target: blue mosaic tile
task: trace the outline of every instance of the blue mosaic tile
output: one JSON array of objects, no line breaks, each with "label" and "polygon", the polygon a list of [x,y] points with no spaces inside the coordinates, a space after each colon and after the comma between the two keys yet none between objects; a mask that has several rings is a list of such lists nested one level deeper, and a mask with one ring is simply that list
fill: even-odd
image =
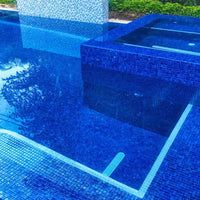
[{"label": "blue mosaic tile", "polygon": [[[4,200],[10,199],[15,200],[28,200],[26,199],[34,200],[38,199],[47,200],[76,200],[136,200],[140,199],[119,189],[88,174],[47,153],[24,142],[18,138],[12,137],[8,135],[0,133],[0,197]],[[143,199],[148,200],[200,200],[200,174],[199,170],[200,136],[199,132],[200,122],[200,108],[194,107],[184,124],[176,139],[166,157],[153,182]],[[141,62],[146,63],[141,72],[140,67],[136,68],[137,72],[146,73],[148,76],[149,69],[145,60],[141,57],[137,58],[137,55],[133,55],[139,60],[130,59],[131,52],[120,57],[121,50],[113,51],[107,48],[104,55],[100,50],[105,61],[103,66],[107,67],[107,61],[112,62],[112,69],[121,70],[117,64],[126,61],[127,65],[120,65],[124,72],[131,72],[132,62],[136,63]],[[170,72],[165,68],[169,66],[176,68],[178,73],[181,69],[181,65],[176,66],[173,62],[168,62],[162,60],[163,71],[158,71],[169,80],[175,81],[171,77]],[[157,69],[159,66],[150,66],[151,72],[151,76],[155,76],[158,74]],[[89,60],[97,62],[97,66],[102,67],[101,55],[98,59],[90,57]],[[56,61],[64,64],[65,59],[60,59],[58,55],[54,57]],[[187,64],[186,70],[193,70],[193,65]],[[185,75],[177,75],[182,82],[182,77],[188,78],[186,72]],[[88,82],[93,83],[94,76],[89,76]],[[69,93],[75,97],[75,104],[77,101],[77,97],[76,93]],[[105,56],[111,52],[114,54],[111,58]],[[92,55],[97,49],[91,52],[87,49],[87,53]],[[198,77],[195,78],[194,86],[198,80]],[[35,55],[32,50],[31,54],[36,59]],[[118,126],[113,127],[118,131]],[[147,57],[151,62],[151,56]],[[101,120],[102,124],[107,120]],[[16,38],[8,37],[12,40]],[[21,55],[25,53],[20,51]],[[141,132],[136,132],[141,135]],[[53,59],[51,54],[51,61]],[[59,123],[61,118],[59,116]]]},{"label": "blue mosaic tile", "polygon": [[169,152],[166,158],[153,182],[147,194],[144,199],[150,200],[155,199],[164,200],[168,199],[173,200],[200,200],[200,169],[199,171],[200,161],[199,157],[200,153],[200,129],[199,131],[200,123],[200,107],[194,107],[192,111],[189,115],[176,139]]},{"label": "blue mosaic tile", "polygon": [[110,185],[95,178],[88,174],[69,165],[61,160],[56,158],[55,155],[51,155],[42,151],[40,148],[35,148],[29,144],[21,140],[14,137],[11,137],[5,134],[0,134],[0,145],[1,149],[0,154],[0,194],[4,200],[7,199],[17,200],[19,199],[24,200],[28,199],[33,200],[39,199],[46,200],[96,200],[107,200],[112,199],[116,200],[125,199],[134,199],[136,198]]},{"label": "blue mosaic tile", "polygon": [[[0,154],[0,186],[1,190],[0,195],[5,199],[45,199],[63,199],[72,200],[76,199],[85,200],[138,200],[140,199],[121,190],[69,165],[39,149],[35,148],[19,139],[13,138],[8,135],[0,134],[0,145],[1,149]],[[199,159],[200,147],[200,136],[199,132],[200,122],[200,107],[193,107],[193,109],[187,118],[158,172],[149,189],[143,199],[148,200],[200,200],[200,174],[199,169],[200,163]]]},{"label": "blue mosaic tile", "polygon": [[[149,77],[163,79],[163,80],[172,81],[189,85],[200,86],[200,60],[198,55],[190,55],[185,53],[181,53],[166,51],[159,50],[154,48],[146,48],[145,46],[129,45],[124,45],[115,41],[126,35],[143,27],[147,27],[152,23],[157,20],[165,20],[170,19],[177,20],[181,19],[182,21],[191,22],[195,24],[200,24],[200,20],[195,18],[186,17],[182,17],[163,15],[148,15],[133,22],[115,29],[98,38],[94,40],[89,41],[82,45],[82,62],[83,66],[100,67],[107,69],[110,69],[123,72],[135,74]],[[198,31],[198,26],[176,26],[176,31],[191,32],[195,32],[195,35]]]}]

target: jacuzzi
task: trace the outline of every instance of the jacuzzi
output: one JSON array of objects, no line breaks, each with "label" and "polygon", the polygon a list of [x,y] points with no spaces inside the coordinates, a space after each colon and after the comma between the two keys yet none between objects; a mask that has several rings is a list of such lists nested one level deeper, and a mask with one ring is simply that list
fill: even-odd
[{"label": "jacuzzi", "polygon": [[199,86],[200,84],[200,19],[196,18],[167,15],[161,15],[153,14],[151,15],[147,15],[132,22],[126,25],[121,26],[111,31],[96,39],[90,41],[82,45],[82,66],[93,66],[144,76],[154,78],[158,78],[163,80],[172,81],[188,85]]}]

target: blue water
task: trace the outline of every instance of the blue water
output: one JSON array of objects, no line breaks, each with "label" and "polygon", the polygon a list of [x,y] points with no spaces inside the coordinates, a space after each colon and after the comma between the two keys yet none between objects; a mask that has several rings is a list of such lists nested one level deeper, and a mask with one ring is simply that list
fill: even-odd
[{"label": "blue water", "polygon": [[162,19],[156,20],[144,27],[136,30],[124,36],[117,40],[117,42],[122,43],[128,45],[135,45],[140,46],[157,49],[167,51],[175,51],[181,53],[189,54],[194,55],[200,55],[200,34],[198,28],[200,24],[193,22],[193,23],[182,20],[177,21],[170,19]]},{"label": "blue water", "polygon": [[170,17],[169,15],[169,17],[157,19],[158,20],[154,20],[150,23],[146,25],[146,27],[150,27],[166,29],[177,30],[181,30],[187,32],[194,32],[198,33],[200,30],[200,20],[199,22],[198,18],[191,18],[186,16],[184,17]]},{"label": "blue water", "polygon": [[[0,76],[1,98],[0,127],[6,129],[15,131],[57,151],[99,172],[103,172],[119,152],[123,152],[125,156],[111,175],[115,179],[134,188],[139,189],[160,151],[184,110],[196,92],[196,88],[189,88],[185,86],[167,82],[100,69],[87,67],[82,68],[80,62],[80,44],[91,38],[91,32],[87,29],[80,34],[79,25],[76,33],[77,23],[68,25],[73,27],[71,32],[66,32],[66,28],[61,29],[63,22],[56,21],[57,27],[46,27],[46,22],[31,19],[31,24],[38,22],[34,27],[16,23],[0,22],[0,51]],[[97,36],[111,27],[100,27],[96,25],[92,34]]]}]

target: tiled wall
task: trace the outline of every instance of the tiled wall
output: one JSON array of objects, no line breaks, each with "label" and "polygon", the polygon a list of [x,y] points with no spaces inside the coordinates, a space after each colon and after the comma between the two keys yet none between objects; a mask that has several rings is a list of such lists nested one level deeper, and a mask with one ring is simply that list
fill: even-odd
[{"label": "tiled wall", "polygon": [[[137,45],[128,45],[120,44],[120,39],[128,34],[130,34],[134,31],[159,21],[164,21],[168,20],[166,24],[162,24],[159,26],[168,27],[172,30],[177,30],[177,32],[193,32],[197,33],[198,31],[200,20],[197,18],[182,17],[166,15],[154,15],[145,16],[136,20],[131,23],[121,26],[113,30],[94,40],[88,42],[82,46],[81,56],[82,66],[99,67],[106,69],[118,71],[147,77],[160,79],[168,81],[175,82],[191,86],[200,87],[200,65],[199,52],[196,50],[190,50],[189,53],[183,53],[186,45],[188,45],[188,40],[186,38],[172,39],[166,39],[170,36],[157,35],[156,39],[147,35],[148,41],[152,40],[154,44],[159,44],[159,42],[167,47],[171,47],[178,51],[166,51],[157,49],[147,45],[145,43],[140,46],[135,43]],[[168,21],[178,21],[180,24],[174,23],[169,25]],[[139,36],[139,40],[143,40]],[[192,34],[189,39],[192,39]],[[133,40],[137,37],[133,37]]]},{"label": "tiled wall", "polygon": [[37,16],[49,18],[60,19],[85,22],[101,24],[107,22],[108,16],[108,0],[45,0],[47,1],[41,0],[17,0],[18,9],[19,9],[21,15]]},{"label": "tiled wall", "polygon": [[200,64],[193,63],[187,62],[183,62],[176,60],[171,60],[154,56],[147,56],[141,53],[141,54],[126,52],[119,51],[103,48],[93,47],[88,45],[84,45],[81,52],[82,64],[83,66],[92,67],[100,67],[105,69],[123,72],[147,77],[151,78],[155,78],[168,81],[172,81],[177,83],[181,83],[186,85],[200,87]]}]

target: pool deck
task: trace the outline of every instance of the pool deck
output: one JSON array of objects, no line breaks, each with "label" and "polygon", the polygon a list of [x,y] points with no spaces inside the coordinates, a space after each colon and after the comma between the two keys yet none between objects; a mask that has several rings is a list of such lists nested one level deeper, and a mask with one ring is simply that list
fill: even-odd
[{"label": "pool deck", "polygon": [[[133,196],[78,169],[71,166],[64,162],[63,157],[58,156],[40,148],[27,143],[18,138],[13,137],[8,134],[2,133],[0,137],[0,195],[5,199],[70,199],[107,200],[111,199],[120,200],[131,199],[133,200],[140,199]],[[194,106],[185,121],[157,174],[143,199],[146,200],[164,200],[168,199],[179,200],[190,200],[188,199],[196,200],[200,199],[200,162],[199,158],[200,150],[200,136],[199,132],[200,122],[200,108]]]},{"label": "pool deck", "polygon": [[8,11],[17,11],[17,7],[13,5],[12,7],[12,5],[4,4],[0,4],[0,10],[1,10],[5,11],[3,10]]}]

